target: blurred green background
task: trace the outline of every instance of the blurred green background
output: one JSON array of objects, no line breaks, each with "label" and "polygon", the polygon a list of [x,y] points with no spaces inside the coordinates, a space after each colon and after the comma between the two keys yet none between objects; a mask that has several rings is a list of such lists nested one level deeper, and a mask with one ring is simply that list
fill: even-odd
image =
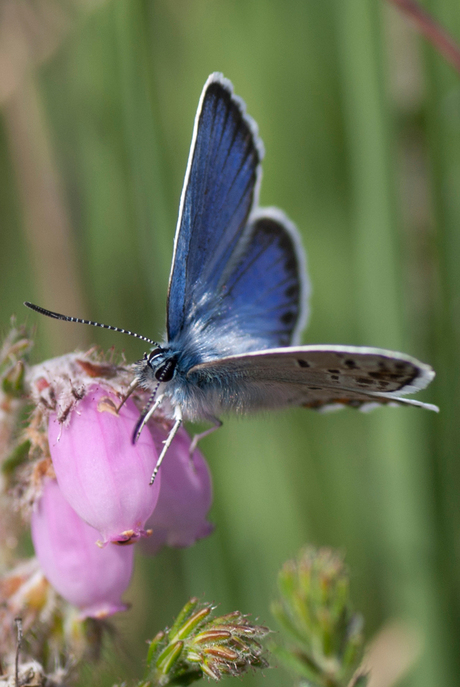
[{"label": "blurred green background", "polygon": [[[164,330],[166,292],[179,199],[199,93],[210,71],[223,71],[257,122],[266,148],[261,204],[281,206],[299,227],[307,252],[313,290],[310,322],[303,342],[371,345],[404,351],[434,365],[438,379],[418,398],[440,404],[439,416],[414,409],[381,409],[367,415],[348,409],[327,416],[301,410],[242,420],[228,419],[221,430],[201,443],[214,477],[213,536],[187,551],[165,551],[152,560],[140,559],[128,595],[133,609],[118,619],[117,655],[107,651],[98,670],[83,674],[82,684],[106,685],[141,673],[146,640],[171,621],[190,594],[217,603],[221,612],[238,609],[274,627],[269,610],[278,568],[306,542],[341,548],[351,569],[354,604],[364,615],[369,639],[394,618],[404,620],[420,634],[420,658],[400,686],[460,685],[460,423],[457,416],[460,391],[460,77],[418,37],[395,9],[378,0],[35,0],[2,0],[0,30],[0,321],[6,330],[11,313],[37,327],[36,361],[93,343],[124,350],[129,362],[143,355],[142,344],[123,336],[52,321],[24,311],[25,299],[55,310],[98,320],[159,338]],[[424,4],[460,39],[459,0],[431,0]],[[293,682],[280,668],[245,677],[245,684],[269,687]]]}]

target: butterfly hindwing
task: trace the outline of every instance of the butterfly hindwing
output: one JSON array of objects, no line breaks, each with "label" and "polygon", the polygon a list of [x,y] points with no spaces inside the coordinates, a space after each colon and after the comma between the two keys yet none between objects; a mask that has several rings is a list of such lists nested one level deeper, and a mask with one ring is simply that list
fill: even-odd
[{"label": "butterfly hindwing", "polygon": [[305,257],[296,228],[282,212],[275,208],[259,209],[251,216],[249,226],[241,241],[240,252],[228,265],[218,286],[219,305],[216,309],[215,326],[220,327],[227,322],[231,322],[233,331],[239,332],[242,340],[235,353],[266,348],[276,348],[298,342],[298,337],[305,324],[307,314],[309,287],[305,263]]},{"label": "butterfly hindwing", "polygon": [[262,146],[257,136],[257,127],[251,118],[245,114],[244,103],[233,94],[231,83],[218,74],[212,74],[208,79],[203,90],[195,122],[192,144],[181,199],[168,295],[167,314],[167,334],[170,341],[179,335],[186,322],[186,317],[207,292],[213,292],[245,229],[250,211],[257,200],[257,183],[260,173],[260,162],[263,155]]},{"label": "butterfly hindwing", "polygon": [[[399,398],[399,394],[413,393],[426,387],[434,376],[433,370],[428,366],[409,356],[379,349],[341,346],[302,346],[283,349],[260,351],[244,355],[231,356],[193,367],[188,374],[189,380],[199,386],[201,379],[206,378],[210,389],[218,389],[221,397],[221,412],[228,410],[247,412],[268,408],[299,406],[321,409],[334,404],[349,405],[357,407],[392,403],[417,405],[437,410],[436,406]],[[234,379],[238,388],[237,407],[232,405]]]}]

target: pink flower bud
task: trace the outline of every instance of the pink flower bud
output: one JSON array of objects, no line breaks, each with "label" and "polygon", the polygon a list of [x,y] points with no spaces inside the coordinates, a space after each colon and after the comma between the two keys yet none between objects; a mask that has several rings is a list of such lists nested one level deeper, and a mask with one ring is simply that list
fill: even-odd
[{"label": "pink flower bud", "polygon": [[131,438],[139,413],[132,399],[128,399],[117,415],[115,407],[119,403],[115,397],[97,386],[93,386],[71,414],[69,424],[60,423],[55,413],[50,416],[48,430],[49,447],[57,480],[65,498],[82,519],[100,532],[104,543],[135,541],[146,534],[144,527],[147,519],[154,510],[160,490],[161,474],[158,474],[153,487],[148,484],[157,460],[158,452],[150,432],[144,429],[138,441],[133,446]]},{"label": "pink flower bud", "polygon": [[[212,502],[212,484],[208,466],[201,452],[197,449],[190,457],[189,450],[191,441],[185,429],[181,428],[174,439],[161,467],[162,480],[160,493],[157,505],[146,526],[152,530],[152,535],[141,543],[144,552],[154,554],[164,545],[175,547],[189,547],[197,540],[207,536],[213,531],[213,525],[205,519]],[[159,449],[166,436],[164,430],[154,422],[150,422],[148,426]]]},{"label": "pink flower bud", "polygon": [[101,548],[96,545],[97,532],[80,518],[67,502],[55,480],[45,481],[43,494],[33,513],[31,523],[32,538],[36,554],[41,567],[47,579],[60,595],[81,610],[82,617],[104,617],[127,608],[121,601],[121,596],[129,584],[133,566],[134,546],[112,546]]}]

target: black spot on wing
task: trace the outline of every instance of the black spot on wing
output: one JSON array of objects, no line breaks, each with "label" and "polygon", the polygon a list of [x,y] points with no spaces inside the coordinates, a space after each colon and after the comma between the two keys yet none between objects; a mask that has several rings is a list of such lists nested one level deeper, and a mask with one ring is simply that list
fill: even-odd
[{"label": "black spot on wing", "polygon": [[374,385],[374,381],[373,380],[366,377],[358,377],[356,380],[357,383],[364,386],[369,385],[373,386]]},{"label": "black spot on wing", "polygon": [[285,313],[280,317],[280,320],[283,324],[288,325],[292,324],[296,318],[297,314],[291,311],[289,311]]},{"label": "black spot on wing", "polygon": [[291,256],[285,260],[285,267],[286,271],[290,272],[294,272],[296,270],[297,266],[297,262],[294,256]]},{"label": "black spot on wing", "polygon": [[296,284],[292,284],[288,287],[287,287],[285,291],[285,295],[288,299],[297,300],[299,296],[300,292],[299,286]]}]

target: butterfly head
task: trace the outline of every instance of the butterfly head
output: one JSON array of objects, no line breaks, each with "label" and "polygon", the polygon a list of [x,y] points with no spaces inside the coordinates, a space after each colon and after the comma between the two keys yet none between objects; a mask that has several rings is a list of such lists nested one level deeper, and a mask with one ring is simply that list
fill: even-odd
[{"label": "butterfly head", "polygon": [[169,350],[160,346],[156,346],[149,353],[145,353],[143,359],[137,362],[137,375],[140,385],[146,388],[151,388],[153,384],[170,382],[174,377],[176,373],[178,360],[177,355],[173,353]]}]

